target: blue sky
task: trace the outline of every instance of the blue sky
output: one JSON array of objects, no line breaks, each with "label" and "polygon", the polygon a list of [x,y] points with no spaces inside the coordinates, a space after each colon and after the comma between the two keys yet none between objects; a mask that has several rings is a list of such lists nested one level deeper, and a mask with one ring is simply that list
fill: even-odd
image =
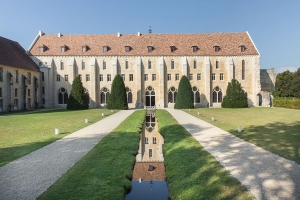
[{"label": "blue sky", "polygon": [[17,41],[27,50],[37,34],[39,30],[49,33],[78,34],[116,34],[118,31],[124,34],[129,33],[147,33],[150,25],[152,26],[153,33],[200,33],[223,32],[249,32],[261,55],[261,69],[275,68],[275,72],[279,72],[287,69],[294,70],[300,67],[300,1],[258,0],[245,1],[239,0],[205,0],[193,0],[189,1],[173,0],[153,0],[149,1],[137,0],[115,0],[111,1],[93,0],[62,0],[58,1],[34,0],[27,1],[23,0],[0,0],[1,9],[0,16],[0,36]]}]

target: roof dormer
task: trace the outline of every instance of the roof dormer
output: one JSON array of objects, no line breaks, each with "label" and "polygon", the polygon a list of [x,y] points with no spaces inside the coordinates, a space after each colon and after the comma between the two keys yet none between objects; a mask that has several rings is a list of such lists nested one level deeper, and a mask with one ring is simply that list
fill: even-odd
[{"label": "roof dormer", "polygon": [[45,45],[41,45],[40,47],[39,45],[39,52],[41,53],[46,51],[46,46]]},{"label": "roof dormer", "polygon": [[241,44],[243,45],[240,45],[241,52],[244,52],[246,49],[245,45]]},{"label": "roof dormer", "polygon": [[153,46],[147,46],[148,50],[148,53],[150,53],[154,50]]},{"label": "roof dormer", "polygon": [[103,52],[106,53],[109,49],[109,47],[107,46],[102,46],[103,48]]},{"label": "roof dormer", "polygon": [[171,51],[172,52],[173,52],[177,49],[176,48],[173,44],[171,47],[170,45]]},{"label": "roof dormer", "polygon": [[215,52],[219,52],[220,50],[220,46],[218,45],[216,45],[214,46]]},{"label": "roof dormer", "polygon": [[194,45],[192,47],[193,52],[197,52],[198,50],[198,46]]},{"label": "roof dormer", "polygon": [[130,52],[131,51],[131,47],[129,46],[125,46],[125,52]]},{"label": "roof dormer", "polygon": [[66,52],[67,50],[67,46],[66,45],[62,45],[61,47],[60,45],[61,51],[62,52]]},{"label": "roof dormer", "polygon": [[83,45],[82,48],[82,52],[84,53],[88,51],[88,46],[87,45]]}]

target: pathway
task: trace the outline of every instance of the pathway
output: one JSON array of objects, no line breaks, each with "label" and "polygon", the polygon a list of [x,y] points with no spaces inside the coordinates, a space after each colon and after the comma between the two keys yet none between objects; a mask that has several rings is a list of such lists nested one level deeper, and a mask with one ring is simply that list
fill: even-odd
[{"label": "pathway", "polygon": [[264,199],[270,199],[274,200],[285,199],[293,200],[300,199],[300,166],[293,161],[287,160],[277,155],[271,153],[263,149],[234,136],[225,131],[184,112],[180,110],[170,109],[166,109],[199,143],[223,165],[230,174],[239,180],[242,184],[246,186],[251,193],[259,200]]},{"label": "pathway", "polygon": [[73,133],[27,155],[0,167],[0,200],[16,200],[20,199],[25,200],[35,199],[40,195],[55,182],[70,168],[85,155],[105,136],[115,128],[130,115],[135,111],[133,110],[123,110],[105,118],[100,121]]}]

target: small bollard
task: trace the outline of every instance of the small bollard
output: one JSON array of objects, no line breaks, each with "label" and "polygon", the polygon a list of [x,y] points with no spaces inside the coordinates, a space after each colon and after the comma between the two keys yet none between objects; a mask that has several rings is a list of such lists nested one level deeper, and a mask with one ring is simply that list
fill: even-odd
[{"label": "small bollard", "polygon": [[214,117],[212,117],[212,121],[214,121]]},{"label": "small bollard", "polygon": [[140,179],[142,178],[139,178],[139,182],[140,184],[142,180]]},{"label": "small bollard", "polygon": [[113,113],[113,110],[110,111]]},{"label": "small bollard", "polygon": [[189,111],[190,113],[190,108]]},{"label": "small bollard", "polygon": [[88,119],[85,119],[85,123],[88,123]]},{"label": "small bollard", "polygon": [[198,112],[198,115],[200,115],[200,112]]},{"label": "small bollard", "polygon": [[57,128],[55,128],[55,135],[58,135],[59,133],[59,129]]},{"label": "small bollard", "polygon": [[239,133],[242,132],[242,127],[240,126],[238,126],[238,131]]},{"label": "small bollard", "polygon": [[102,113],[102,118],[104,115],[104,113]]}]

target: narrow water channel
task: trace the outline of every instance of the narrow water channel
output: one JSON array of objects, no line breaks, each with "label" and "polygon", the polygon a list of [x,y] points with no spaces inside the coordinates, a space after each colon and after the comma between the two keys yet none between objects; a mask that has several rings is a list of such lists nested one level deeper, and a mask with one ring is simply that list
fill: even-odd
[{"label": "narrow water channel", "polygon": [[167,182],[165,180],[165,173],[164,158],[162,148],[163,143],[164,145],[164,140],[162,136],[158,131],[157,119],[153,111],[147,111],[146,118],[142,129],[139,148],[139,151],[136,157],[136,161],[133,172],[132,185],[132,190],[125,197],[126,200],[134,200],[141,199],[146,200],[150,199],[161,200],[167,200],[169,199]]}]

